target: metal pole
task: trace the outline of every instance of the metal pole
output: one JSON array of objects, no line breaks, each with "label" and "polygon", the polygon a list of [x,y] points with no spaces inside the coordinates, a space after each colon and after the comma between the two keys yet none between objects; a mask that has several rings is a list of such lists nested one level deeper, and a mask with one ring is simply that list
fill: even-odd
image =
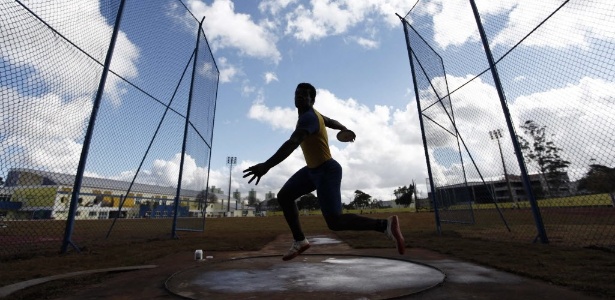
[{"label": "metal pole", "polygon": [[521,148],[516,137],[509,110],[507,106],[503,89],[489,45],[485,31],[480,20],[480,16],[474,0],[469,0],[472,8],[477,25],[488,61],[505,118],[520,169],[525,191],[528,196],[539,237],[542,243],[549,243],[538,204],[533,194],[529,177],[522,154]]},{"label": "metal pole", "polygon": [[227,209],[227,215],[230,211],[230,198],[231,182],[232,164],[231,162],[229,169],[229,183],[228,192]]},{"label": "metal pole", "polygon": [[[229,181],[228,192],[227,209],[227,213],[230,213],[230,202],[231,184],[231,178],[232,168],[235,163],[236,165],[236,157],[227,157],[227,165],[229,165]],[[237,210],[237,205],[236,208]]]},{"label": "metal pole", "polygon": [[71,239],[74,228],[74,220],[77,208],[77,203],[84,173],[96,119],[102,98],[107,78],[122,18],[125,0],[121,0],[118,7],[113,31],[107,52],[96,96],[94,100],[91,114],[86,132],[78,166],[75,177],[75,181],[72,192],[70,205],[64,237],[61,249],[61,253],[66,253],[69,245],[79,252],[79,248],[73,243]]},{"label": "metal pole", "polygon": [[172,229],[172,238],[177,238],[176,232],[177,224],[178,211],[180,199],[181,184],[183,175],[183,168],[184,164],[187,141],[188,130],[190,125],[190,115],[194,91],[194,81],[195,75],[198,69],[198,51],[199,47],[203,21],[204,21],[205,17],[203,17],[199,24],[197,35],[197,40],[194,52],[194,57],[191,81],[190,84],[190,89],[188,97],[188,102],[186,112],[186,117],[183,136],[182,149],[179,170],[178,180],[176,194],[175,198],[173,212],[174,210]]},{"label": "metal pole", "polygon": [[412,50],[410,46],[408,34],[408,30],[406,26],[406,21],[401,16],[397,15],[401,20],[404,31],[411,69],[414,89],[418,112],[420,124],[422,138],[426,161],[430,185],[432,198],[435,214],[436,229],[439,235],[441,232],[441,227],[440,218],[439,214],[438,207],[435,195],[435,189],[433,181],[433,177],[431,169],[429,154],[426,139],[423,120],[422,111],[420,103],[419,93],[416,79],[416,75],[415,68],[412,57]]}]

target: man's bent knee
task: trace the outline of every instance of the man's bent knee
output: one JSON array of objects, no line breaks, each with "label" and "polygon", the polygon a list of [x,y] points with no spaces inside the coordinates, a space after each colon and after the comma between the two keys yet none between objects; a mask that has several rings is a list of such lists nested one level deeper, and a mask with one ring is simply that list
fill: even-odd
[{"label": "man's bent knee", "polygon": [[333,231],[339,231],[343,230],[343,225],[342,227],[341,221],[338,215],[331,215],[329,216],[325,216],[325,220],[329,229]]}]

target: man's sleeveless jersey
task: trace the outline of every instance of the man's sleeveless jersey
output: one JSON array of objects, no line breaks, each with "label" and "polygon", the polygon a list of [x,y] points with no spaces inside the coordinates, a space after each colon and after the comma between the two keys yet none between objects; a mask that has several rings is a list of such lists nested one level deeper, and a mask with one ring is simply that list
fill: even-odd
[{"label": "man's sleeveless jersey", "polygon": [[316,168],[326,161],[332,158],[328,143],[328,136],[322,115],[314,109],[311,109],[300,116],[297,124],[297,128],[302,128],[307,130],[309,134],[300,145],[303,152],[306,163],[309,168]]}]

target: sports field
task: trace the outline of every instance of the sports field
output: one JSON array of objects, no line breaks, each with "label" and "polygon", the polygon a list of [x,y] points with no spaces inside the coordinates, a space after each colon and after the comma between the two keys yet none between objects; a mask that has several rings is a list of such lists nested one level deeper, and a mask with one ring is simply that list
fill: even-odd
[{"label": "sports field", "polygon": [[[573,288],[597,296],[615,297],[615,253],[603,249],[569,248],[561,246],[534,244],[528,242],[513,242],[491,241],[475,238],[461,237],[468,234],[460,231],[445,230],[442,235],[436,235],[433,213],[399,213],[400,219],[408,247],[416,247],[434,250],[454,257],[522,275]],[[157,229],[151,232],[159,237],[147,241],[122,239],[114,243],[105,243],[89,246],[80,253],[71,252],[66,255],[49,254],[45,256],[24,254],[7,258],[0,262],[0,286],[30,279],[82,270],[149,264],[153,260],[181,251],[203,250],[210,253],[217,251],[243,251],[258,250],[280,234],[288,233],[283,217],[279,216],[252,218],[223,218],[207,219],[205,232],[181,232],[179,239],[171,239]],[[46,295],[51,298],[71,288],[104,280],[104,275],[92,275],[82,278],[49,283],[34,287],[13,296],[19,298],[36,298]],[[389,248],[393,245],[382,234],[374,232],[337,232],[338,237],[355,248]],[[302,216],[302,225],[308,236],[329,231],[321,216],[317,215]],[[369,217],[385,217],[390,214],[372,213]],[[114,235],[131,234],[127,231],[117,231]],[[147,223],[156,220],[142,220]]]}]

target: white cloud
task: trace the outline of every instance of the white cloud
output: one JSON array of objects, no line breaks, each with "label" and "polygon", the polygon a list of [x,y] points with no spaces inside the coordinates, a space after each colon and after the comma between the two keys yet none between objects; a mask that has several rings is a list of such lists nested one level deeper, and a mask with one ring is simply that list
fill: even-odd
[{"label": "white cloud", "polygon": [[309,8],[301,4],[295,7],[286,16],[286,26],[285,33],[294,36],[296,39],[307,42],[320,39],[332,35],[337,35],[346,33],[352,28],[364,23],[368,23],[370,17],[382,19],[383,17],[389,26],[398,26],[400,22],[395,13],[403,14],[411,8],[407,2],[399,0],[393,1],[380,1],[376,0],[368,1],[355,1],[345,0],[341,1],[319,0],[311,0]]},{"label": "white cloud", "polygon": [[[615,41],[615,30],[613,30],[613,21],[604,15],[605,11],[612,10],[613,1],[607,0],[585,1],[578,4],[573,2],[569,3],[556,13],[547,21],[522,44],[529,46],[534,46],[560,48],[569,47],[580,47],[585,48],[589,46],[590,40],[595,39],[610,41]],[[561,1],[553,0],[544,1],[518,0],[516,5],[508,12],[508,22],[505,27],[493,40],[493,47],[502,44],[508,46],[515,44],[531,30],[546,18],[548,14],[561,5]]]},{"label": "white cloud", "polygon": [[218,60],[218,64],[220,67],[220,82],[223,83],[227,83],[232,82],[236,75],[240,74],[240,70],[235,66],[229,63],[227,59],[224,57],[220,57]]},{"label": "white cloud", "polygon": [[276,47],[277,37],[264,26],[258,25],[248,14],[236,13],[234,10],[234,3],[229,0],[215,0],[210,6],[199,0],[189,0],[187,5],[194,15],[198,17],[206,16],[204,23],[204,30],[214,51],[221,49],[230,48],[237,49],[240,54],[268,60],[277,63],[281,60],[281,55],[279,51]]},{"label": "white cloud", "polygon": [[261,12],[268,12],[272,14],[272,15],[276,15],[277,14],[284,9],[289,5],[298,1],[296,0],[264,0],[259,3],[258,7]]},{"label": "white cloud", "polygon": [[266,72],[264,75],[265,80],[266,84],[268,84],[273,81],[278,81],[278,79],[275,73],[271,72]]},{"label": "white cloud", "polygon": [[460,45],[470,41],[478,41],[479,39],[475,21],[468,1],[462,0],[452,0],[448,1],[442,0],[434,0],[420,3],[416,8],[416,13],[420,15],[431,15],[433,19],[434,40],[441,48],[445,49],[449,46]]},{"label": "white cloud", "polygon": [[[177,181],[179,177],[179,173],[181,158],[181,153],[176,153],[170,160],[158,159],[154,160],[151,166],[142,170],[137,177],[135,181],[140,183],[154,185],[170,187],[177,187]],[[186,153],[184,158],[184,162],[182,178],[182,189],[197,190],[204,190],[207,184],[207,167],[198,165],[195,159]],[[109,178],[112,179],[131,182],[135,174],[135,171],[125,171],[117,176]]]},{"label": "white cloud", "polygon": [[361,37],[357,37],[353,39],[356,43],[360,45],[364,48],[369,49],[375,49],[379,47],[379,42],[378,42],[374,40]]},{"label": "white cloud", "polygon": [[[2,29],[4,36],[19,36],[20,40],[14,40],[10,43],[3,43],[2,57],[14,67],[28,69],[32,68],[36,71],[30,75],[30,82],[44,82],[45,87],[51,92],[69,98],[94,94],[98,86],[100,75],[100,65],[94,62],[76,49],[66,44],[40,42],[42,29],[35,26],[26,27],[22,26],[9,26]],[[101,14],[97,2],[90,2],[75,6],[72,1],[54,1],[54,9],[48,9],[44,3],[38,2],[28,2],[26,6],[34,12],[56,30],[80,48],[103,63],[112,33],[112,28]],[[140,51],[128,38],[124,32],[119,31],[116,43],[116,53],[113,57],[110,68],[115,72],[128,79],[135,78],[138,74],[136,66]],[[121,86],[121,80],[114,76],[108,76],[105,88],[105,94],[115,106],[121,105],[121,95],[125,92]],[[29,22],[26,20],[13,20],[13,22]],[[75,22],[65,22],[69,18]],[[56,15],[61,12],[61,19]],[[24,10],[20,7],[15,9]]]},{"label": "white cloud", "polygon": [[547,134],[557,147],[562,148],[562,156],[571,162],[569,175],[574,181],[585,173],[590,158],[595,159],[595,163],[609,166],[613,164],[612,156],[608,155],[615,146],[615,140],[611,138],[615,129],[615,124],[612,117],[615,113],[615,107],[613,103],[613,96],[615,92],[615,83],[596,78],[584,77],[577,82],[564,87],[519,97],[515,100],[511,108],[511,113],[519,125],[528,120],[533,120],[540,125],[547,126]]},{"label": "white cloud", "polygon": [[[571,162],[568,172],[571,180],[577,180],[585,174],[591,157],[599,164],[612,165],[612,160],[607,153],[615,146],[613,139],[607,139],[615,130],[615,123],[610,120],[615,111],[612,101],[615,90],[615,83],[600,79],[585,77],[576,82],[561,88],[520,96],[508,103],[516,134],[524,135],[520,126],[527,120],[533,120],[540,126],[546,126],[547,138],[560,148],[562,157]],[[514,174],[520,174],[512,142],[495,88],[478,78],[451,95],[453,102],[455,123],[463,140],[460,144],[464,158],[464,164],[468,182],[481,180],[474,166],[474,162],[484,178],[494,178],[502,175],[501,160],[497,143],[489,137],[488,131],[499,129],[503,131],[504,137],[500,140],[508,171]],[[424,119],[434,177],[439,185],[462,183],[464,176],[458,152],[457,140],[454,135],[445,131],[456,132],[448,116],[439,104],[429,106],[430,102],[422,102],[424,113]],[[458,85],[469,80],[473,75],[462,77],[448,76],[447,80],[450,85]],[[420,92],[422,100],[437,99],[430,90]],[[536,166],[530,162],[526,162],[529,173],[537,173]],[[443,84],[443,78],[436,78],[431,82],[436,87]],[[469,149],[472,158],[466,153],[465,146]]]},{"label": "white cloud", "polygon": [[[39,97],[29,97],[19,94],[13,90],[1,88],[2,99],[1,107],[7,108],[11,106],[11,101],[17,99],[28,104],[28,108],[15,113],[12,109],[4,109],[0,111],[0,126],[4,128],[0,142],[0,156],[8,159],[7,164],[25,167],[37,168],[43,166],[50,171],[72,173],[76,170],[82,147],[77,141],[82,138],[85,127],[90,114],[92,105],[90,97],[80,97],[68,102],[62,100],[60,96],[53,94],[46,94]],[[71,117],[58,118],[59,115],[66,115]]]},{"label": "white cloud", "polygon": [[[592,38],[611,41],[615,39],[615,32],[612,28],[612,20],[605,17],[603,12],[610,10],[612,2],[607,0],[577,3],[571,2],[558,11],[524,42],[524,46],[534,46],[559,48],[564,47],[587,47]],[[498,1],[478,0],[477,6],[483,21],[491,17],[506,21],[502,30],[490,37],[492,48],[501,45],[510,47],[518,42],[541,22],[563,2],[558,0],[534,1],[528,0]],[[477,26],[469,2],[464,0],[431,0],[419,4],[413,13],[420,15],[431,15],[433,19],[434,40],[443,50],[450,46],[458,46],[468,42],[479,41]]]},{"label": "white cloud", "polygon": [[[54,34],[55,43],[45,42],[41,33],[50,31],[41,24],[29,22],[32,26],[15,26],[3,27],[2,35],[20,37],[2,43],[2,59],[7,62],[7,73],[3,75],[3,84],[8,84],[10,76],[22,76],[16,86],[2,86],[0,125],[3,130],[0,142],[0,154],[10,160],[9,166],[18,166],[44,169],[58,172],[75,173],[82,146],[81,142],[91,111],[93,99],[99,85],[101,66]],[[28,2],[26,6],[61,34],[100,62],[104,62],[113,28],[101,14],[97,1],[76,5],[71,1],[55,1],[53,10],[39,2]],[[128,79],[135,78],[138,74],[136,66],[140,51],[128,38],[124,32],[119,31],[116,45],[116,52],[111,63],[111,70]],[[121,96],[124,92],[121,80],[114,76],[109,76],[106,81],[105,96],[116,107],[122,104]],[[14,14],[13,24],[19,24],[32,21],[28,19],[16,19],[20,17],[27,18],[27,14]],[[7,14],[13,9],[23,11],[15,2],[13,7],[5,7]],[[66,23],[67,18],[74,21]]]},{"label": "white cloud", "polygon": [[255,87],[251,85],[249,80],[244,80],[242,83],[241,90],[242,88],[241,92],[242,96],[247,97],[251,95],[255,92],[256,92],[256,87]]},{"label": "white cloud", "polygon": [[197,70],[198,75],[213,80],[219,79],[220,74],[219,70],[216,69],[216,67],[213,62],[203,62]]},{"label": "white cloud", "polygon": [[259,121],[267,123],[272,126],[273,129],[291,130],[291,131],[295,128],[296,122],[296,111],[294,108],[280,107],[275,107],[271,108],[267,107],[262,100],[257,100],[251,106],[248,113],[248,117]]}]

